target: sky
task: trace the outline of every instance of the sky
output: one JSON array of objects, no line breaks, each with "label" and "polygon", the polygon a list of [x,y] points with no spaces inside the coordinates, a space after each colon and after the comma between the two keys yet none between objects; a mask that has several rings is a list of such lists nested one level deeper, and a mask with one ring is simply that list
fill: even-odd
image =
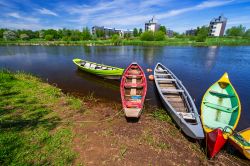
[{"label": "sky", "polygon": [[226,29],[241,24],[247,28],[250,28],[250,0],[204,0],[200,1],[196,0],[112,0],[69,0],[65,1],[61,0],[0,0],[0,28],[21,29],[30,29],[34,30],[47,29],[51,28],[56,29],[66,28],[73,29],[81,29],[86,26],[90,28],[95,25],[123,29],[144,28],[144,24],[154,16],[160,24],[177,32],[184,32],[189,29],[204,25],[208,25],[212,18],[217,17],[222,14],[228,18]]}]

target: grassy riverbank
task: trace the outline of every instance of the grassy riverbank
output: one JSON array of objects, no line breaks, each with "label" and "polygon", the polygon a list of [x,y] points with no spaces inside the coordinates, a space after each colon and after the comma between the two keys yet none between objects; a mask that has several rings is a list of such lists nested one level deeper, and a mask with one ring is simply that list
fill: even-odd
[{"label": "grassy riverbank", "polygon": [[162,41],[144,41],[137,39],[126,40],[126,39],[121,40],[114,42],[111,40],[94,40],[74,41],[53,41],[37,40],[35,39],[27,41],[17,40],[19,41],[0,41],[0,45],[81,45],[90,46],[95,45],[99,46],[106,45],[114,45],[115,43],[119,45],[128,45],[149,46],[184,46],[188,45],[193,46],[231,46],[250,45],[250,38],[231,38],[227,37],[221,38],[207,38],[205,42],[197,42],[191,38],[186,37],[184,38],[167,38],[166,40]]},{"label": "grassy riverbank", "polygon": [[214,160],[207,160],[203,146],[185,137],[182,132],[178,129],[164,110],[151,106],[146,103],[143,114],[138,122],[128,121],[125,119],[119,103],[105,102],[95,97],[92,93],[80,99],[62,93],[60,89],[52,86],[29,74],[21,73],[13,73],[6,71],[0,71],[0,126],[1,130],[0,135],[0,165],[167,165],[246,165],[250,163],[240,155],[230,155],[224,149]]}]

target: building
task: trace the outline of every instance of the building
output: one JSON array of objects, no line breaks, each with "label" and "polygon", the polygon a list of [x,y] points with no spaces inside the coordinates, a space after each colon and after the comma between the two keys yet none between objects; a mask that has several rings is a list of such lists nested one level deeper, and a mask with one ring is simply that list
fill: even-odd
[{"label": "building", "polygon": [[222,15],[217,18],[212,19],[209,26],[209,35],[212,36],[223,36],[224,34],[225,29],[227,21],[227,18],[226,18]]},{"label": "building", "polygon": [[189,29],[191,30],[186,30],[186,34],[185,32],[186,36],[195,36],[197,31],[197,29]]},{"label": "building", "polygon": [[159,30],[160,26],[160,24],[158,24],[154,16],[153,18],[146,23],[145,24],[145,31],[151,31],[155,32],[155,31]]},{"label": "building", "polygon": [[126,30],[111,28],[106,27],[102,26],[93,26],[92,29],[92,35],[96,35],[98,37],[104,37],[108,38],[112,36],[113,34],[117,34],[121,37],[124,37],[124,35],[128,35],[132,36],[133,35],[133,31],[131,30]]},{"label": "building", "polygon": [[174,36],[174,31],[169,29],[166,30],[166,35],[171,38],[172,37]]}]

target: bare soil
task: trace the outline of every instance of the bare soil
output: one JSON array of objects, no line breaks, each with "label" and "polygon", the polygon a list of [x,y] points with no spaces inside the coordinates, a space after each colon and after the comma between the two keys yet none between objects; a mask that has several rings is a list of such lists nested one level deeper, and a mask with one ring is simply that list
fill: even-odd
[{"label": "bare soil", "polygon": [[149,165],[160,165],[164,166],[169,165],[222,165],[220,166],[229,165],[250,165],[250,162],[238,153],[230,154],[226,148],[213,159],[209,160],[206,156],[206,151],[204,148],[204,142],[199,142],[188,138],[177,128],[173,122],[169,122],[161,121],[152,117],[150,112],[154,111],[155,108],[151,108],[147,106],[141,117],[138,121],[134,120],[127,120],[124,116],[119,103],[108,103],[95,99],[94,101],[84,100],[84,103],[86,107],[84,111],[82,110],[72,113],[71,111],[61,111],[60,115],[62,119],[73,122],[72,125],[72,129],[74,134],[73,145],[73,150],[78,154],[73,164],[76,165],[115,165],[113,166],[122,165],[130,166]]}]

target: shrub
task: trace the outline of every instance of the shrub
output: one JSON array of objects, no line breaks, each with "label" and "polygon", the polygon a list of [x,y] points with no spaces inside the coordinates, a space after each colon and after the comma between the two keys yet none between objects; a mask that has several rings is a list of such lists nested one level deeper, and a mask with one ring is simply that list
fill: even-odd
[{"label": "shrub", "polygon": [[114,44],[115,45],[120,45],[121,44],[121,40],[119,36],[120,35],[114,34],[112,37],[112,41]]},{"label": "shrub", "polygon": [[24,40],[28,40],[29,38],[30,37],[26,34],[20,34],[20,39]]},{"label": "shrub", "polygon": [[52,41],[54,38],[54,36],[52,35],[45,35],[45,40],[50,41]]},{"label": "shrub", "polygon": [[154,33],[154,40],[157,41],[161,41],[165,40],[165,33],[162,31],[158,31]]},{"label": "shrub", "polygon": [[140,37],[141,40],[146,41],[154,41],[154,33],[151,31],[146,31],[142,33]]},{"label": "shrub", "polygon": [[8,31],[4,31],[3,34],[3,38],[6,40],[16,40],[17,36],[16,38],[16,33],[14,31],[6,30]]}]

